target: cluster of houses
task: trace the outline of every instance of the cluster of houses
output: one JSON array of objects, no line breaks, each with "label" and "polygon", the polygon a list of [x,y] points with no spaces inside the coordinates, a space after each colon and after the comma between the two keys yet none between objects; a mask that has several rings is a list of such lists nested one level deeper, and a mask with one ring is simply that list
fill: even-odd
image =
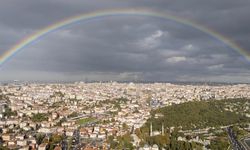
[{"label": "cluster of houses", "polygon": [[[106,83],[81,83],[65,84],[10,84],[0,86],[0,124],[2,141],[1,144],[10,148],[16,147],[20,149],[25,149],[29,148],[36,149],[42,149],[49,146],[45,143],[38,144],[35,138],[36,134],[40,133],[48,135],[55,134],[65,135],[68,137],[73,137],[76,130],[79,130],[81,138],[99,139],[105,143],[107,137],[111,135],[120,136],[134,129],[139,128],[145,123],[150,116],[150,111],[158,107],[181,103],[188,101],[199,100],[235,98],[250,98],[250,86],[246,84],[209,86],[210,85],[181,85],[166,83],[154,83],[150,84],[136,83],[118,83],[114,82]],[[99,122],[94,124],[88,124],[84,126],[77,121],[83,118],[93,117]],[[44,119],[37,121],[31,118],[38,114],[44,115]],[[116,100],[120,98],[126,99],[126,102],[117,103]],[[87,148],[96,147],[93,145],[84,144]],[[134,137],[135,142],[134,146],[138,146],[138,140]],[[125,123],[127,128],[122,128]],[[72,114],[76,114],[76,116],[70,117]],[[157,149],[154,145],[152,148]]]}]

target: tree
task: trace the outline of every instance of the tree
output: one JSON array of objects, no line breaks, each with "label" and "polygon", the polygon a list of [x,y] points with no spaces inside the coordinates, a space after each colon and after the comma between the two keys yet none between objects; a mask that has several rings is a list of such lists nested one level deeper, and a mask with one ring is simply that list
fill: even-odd
[{"label": "tree", "polygon": [[37,144],[40,145],[45,137],[45,134],[36,134],[35,139],[36,137]]},{"label": "tree", "polygon": [[135,133],[141,140],[143,137],[143,136],[140,129],[138,128],[136,130],[135,128]]},{"label": "tree", "polygon": [[125,123],[123,123],[122,126],[124,130],[127,130],[129,128],[127,124]]},{"label": "tree", "polygon": [[211,139],[211,144],[210,145],[211,149],[216,150],[227,149],[229,145],[229,143],[227,139],[219,137],[220,138],[216,138],[212,140]]},{"label": "tree", "polygon": [[78,115],[78,113],[76,112],[72,112],[69,116],[68,114],[68,118],[71,118],[79,116]]},{"label": "tree", "polygon": [[4,111],[3,115],[8,117],[13,116],[17,116],[17,112],[16,111],[12,111],[9,107],[6,107],[5,109],[5,113]]},{"label": "tree", "polygon": [[122,136],[118,136],[117,138],[118,142],[117,149],[125,149],[123,148],[133,150],[134,148],[131,142],[132,140],[132,139],[129,133],[126,133],[126,134]]},{"label": "tree", "polygon": [[10,150],[8,148],[2,145],[0,145],[0,149],[3,150]]},{"label": "tree", "polygon": [[36,113],[38,114],[34,114],[31,119],[33,122],[38,122],[47,121],[48,119],[48,118],[47,114],[41,113]]},{"label": "tree", "polygon": [[55,134],[53,135],[52,135],[49,141],[49,150],[53,150],[55,146],[56,145],[60,143],[63,139],[63,137],[61,135]]}]

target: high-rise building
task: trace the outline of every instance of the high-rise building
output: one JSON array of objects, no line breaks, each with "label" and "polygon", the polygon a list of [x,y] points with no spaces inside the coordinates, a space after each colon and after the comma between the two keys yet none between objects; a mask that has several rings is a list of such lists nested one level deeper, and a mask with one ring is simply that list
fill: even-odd
[{"label": "high-rise building", "polygon": [[164,124],[162,122],[162,137],[164,134]]},{"label": "high-rise building", "polygon": [[153,136],[152,127],[152,123],[151,121],[150,128],[150,136]]}]

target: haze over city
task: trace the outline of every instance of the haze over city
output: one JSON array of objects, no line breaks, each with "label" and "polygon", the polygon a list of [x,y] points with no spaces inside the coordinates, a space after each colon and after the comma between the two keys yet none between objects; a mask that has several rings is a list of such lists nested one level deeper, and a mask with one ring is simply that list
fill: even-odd
[{"label": "haze over city", "polygon": [[249,16],[250,2],[246,0],[219,0],[205,1],[195,0],[183,1],[179,0],[175,1],[161,0],[144,0],[140,1],[128,0],[119,1],[115,0],[107,0],[103,1],[93,0],[89,1],[81,0],[70,1],[64,0],[48,1],[50,0],[36,1],[30,0],[16,1],[1,1],[0,10],[0,52],[1,58],[10,49],[18,43],[42,29],[61,21],[74,16],[97,12],[103,12],[111,10],[125,10],[127,11],[141,9],[152,12],[169,15],[195,23],[209,30],[208,32],[216,33],[237,44],[240,50],[231,46],[219,39],[206,32],[200,30],[193,26],[183,24],[170,19],[166,19],[145,15],[114,15],[96,18],[91,20],[78,22],[52,32],[23,48],[5,62],[1,64],[0,77],[0,81],[10,81],[14,80],[29,81],[93,81],[106,81],[110,80],[117,81],[169,81],[173,82],[177,81],[200,82],[235,82],[250,83],[250,78],[249,43],[250,25]]}]

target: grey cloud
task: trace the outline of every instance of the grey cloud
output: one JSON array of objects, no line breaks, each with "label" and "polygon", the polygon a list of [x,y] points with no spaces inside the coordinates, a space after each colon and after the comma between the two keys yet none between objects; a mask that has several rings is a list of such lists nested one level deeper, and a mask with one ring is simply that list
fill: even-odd
[{"label": "grey cloud", "polygon": [[[194,28],[168,20],[164,20],[157,18],[133,16],[114,16],[95,20],[87,23],[80,23],[50,34],[32,45],[26,48],[3,66],[1,73],[0,80],[22,79],[25,80],[83,80],[86,78],[97,80],[116,80],[181,81],[221,81],[226,82],[232,80],[249,82],[249,62],[238,53],[220,41]],[[198,23],[206,26],[234,40],[247,50],[250,49],[249,39],[250,31],[250,22],[248,18],[250,7],[250,2],[243,0],[236,1],[232,0],[210,1],[193,0],[185,1],[155,0],[157,1],[147,0],[138,1],[130,0],[119,1],[115,0],[106,0],[102,2],[95,0],[91,1],[73,0],[75,1],[60,0],[50,1],[46,0],[42,1],[25,0],[21,1],[9,0],[11,1],[0,1],[0,55],[14,44],[20,39],[52,23],[77,14],[98,10],[114,8],[135,8],[142,7],[162,12],[168,12],[187,19],[193,20]]]}]

